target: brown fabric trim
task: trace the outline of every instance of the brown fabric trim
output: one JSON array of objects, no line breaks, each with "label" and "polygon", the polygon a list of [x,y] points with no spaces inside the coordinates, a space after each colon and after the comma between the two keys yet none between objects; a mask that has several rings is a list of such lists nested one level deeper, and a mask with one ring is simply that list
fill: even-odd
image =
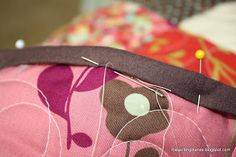
[{"label": "brown fabric trim", "polygon": [[6,67],[22,64],[62,64],[83,65],[94,66],[94,65],[83,60],[81,56],[89,58],[101,64],[111,62],[113,65],[112,69],[116,70],[125,74],[139,78],[150,83],[159,85],[171,89],[173,93],[190,101],[196,104],[198,99],[198,95],[201,94],[201,106],[217,111],[235,115],[236,117],[236,89],[228,86],[219,82],[215,81],[197,73],[166,64],[122,50],[105,47],[87,46],[72,47],[68,46],[61,46],[57,47],[42,47],[30,48],[19,50],[0,50],[0,69]]}]

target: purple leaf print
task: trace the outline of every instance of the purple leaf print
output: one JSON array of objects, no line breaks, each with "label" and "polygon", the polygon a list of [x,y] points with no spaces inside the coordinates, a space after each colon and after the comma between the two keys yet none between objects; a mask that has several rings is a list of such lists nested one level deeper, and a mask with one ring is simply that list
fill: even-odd
[{"label": "purple leaf print", "polygon": [[[75,90],[79,92],[83,92],[95,89],[101,86],[102,86],[103,83],[104,71],[105,70],[104,67],[97,67],[99,68],[94,68],[91,70],[83,81],[83,82],[78,85]],[[106,82],[113,79],[117,77],[117,74],[112,71],[113,70],[107,69],[106,74]]]},{"label": "purple leaf print", "polygon": [[75,133],[77,134],[73,134],[72,137],[73,140],[78,146],[86,148],[87,147],[91,146],[92,144],[92,140],[87,134],[83,133]]},{"label": "purple leaf print", "polygon": [[[44,70],[40,75],[38,79],[38,87],[45,95],[46,96],[50,106],[50,110],[56,114],[57,114],[68,121],[68,115],[65,111],[65,104],[70,92],[71,84],[72,86],[73,75],[72,71],[70,67],[65,65],[55,65],[57,66],[52,66]],[[39,96],[42,102],[47,106],[47,104],[44,98],[39,92]]]},{"label": "purple leaf print", "polygon": [[[73,74],[70,66],[62,65],[56,65],[47,68],[39,75],[38,80],[37,86],[43,93],[46,97],[49,103],[51,111],[65,119],[67,123],[67,149],[70,149],[72,140],[77,145],[84,148],[88,147],[92,145],[92,140],[87,134],[80,132],[72,135],[71,129],[70,108],[71,99],[74,91],[81,92],[92,90],[102,86],[103,82],[104,72],[104,68],[102,67],[92,69],[81,83],[79,83],[83,77],[90,68],[86,67],[82,72],[73,85],[72,84],[73,78]],[[118,76],[111,70],[107,69],[106,78],[106,82],[113,79]],[[49,107],[40,91],[38,94],[43,104],[47,107]]]}]

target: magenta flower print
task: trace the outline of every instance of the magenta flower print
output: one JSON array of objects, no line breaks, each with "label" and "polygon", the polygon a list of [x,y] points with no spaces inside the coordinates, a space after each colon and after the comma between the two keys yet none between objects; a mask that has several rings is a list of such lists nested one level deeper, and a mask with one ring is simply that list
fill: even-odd
[{"label": "magenta flower print", "polygon": [[[85,68],[73,85],[72,83],[74,78],[74,76],[70,66],[64,65],[56,65],[47,68],[39,75],[38,80],[37,86],[43,93],[47,97],[47,101],[48,101],[50,105],[49,109],[54,113],[58,115],[62,118],[66,120],[67,124],[67,149],[70,149],[71,145],[71,141],[75,141],[73,142],[80,147],[84,147],[84,148],[88,147],[92,145],[92,140],[90,136],[82,132],[78,132],[73,134],[71,133],[70,110],[70,105],[71,99],[73,92],[86,92],[101,87],[103,82],[104,68],[100,67],[96,68],[88,68],[90,67]],[[106,80],[107,81],[114,79],[117,76],[113,71],[108,69],[107,71]],[[44,105],[48,107],[43,96],[39,93],[38,93],[41,100]],[[81,79],[86,73],[87,71],[88,73],[84,80],[81,83]]]}]

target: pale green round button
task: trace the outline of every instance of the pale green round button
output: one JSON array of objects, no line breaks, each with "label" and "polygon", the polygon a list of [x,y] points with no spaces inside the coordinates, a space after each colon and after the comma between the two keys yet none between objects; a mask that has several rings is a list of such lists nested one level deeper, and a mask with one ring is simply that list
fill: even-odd
[{"label": "pale green round button", "polygon": [[125,108],[131,115],[136,116],[142,116],[148,113],[150,109],[150,104],[148,99],[144,95],[136,93],[133,93],[131,94],[126,97],[124,102]]}]

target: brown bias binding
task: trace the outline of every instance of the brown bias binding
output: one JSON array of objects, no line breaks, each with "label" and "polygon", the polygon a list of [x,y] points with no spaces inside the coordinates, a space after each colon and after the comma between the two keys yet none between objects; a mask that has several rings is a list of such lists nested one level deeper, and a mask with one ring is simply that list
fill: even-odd
[{"label": "brown bias binding", "polygon": [[173,93],[187,100],[196,104],[198,100],[198,95],[201,94],[201,106],[211,109],[215,111],[222,112],[236,116],[236,89],[201,75],[201,74],[186,70],[154,60],[128,52],[128,51],[105,47],[91,46],[80,46],[76,47],[68,46],[60,46],[56,47],[39,47],[16,50],[0,50],[0,69],[21,64],[63,64],[78,65],[95,66],[92,64],[85,61],[81,58],[83,56],[93,60],[101,64],[105,64],[110,61],[113,64],[112,69],[128,75],[136,77],[147,82],[165,87],[172,90]]}]

